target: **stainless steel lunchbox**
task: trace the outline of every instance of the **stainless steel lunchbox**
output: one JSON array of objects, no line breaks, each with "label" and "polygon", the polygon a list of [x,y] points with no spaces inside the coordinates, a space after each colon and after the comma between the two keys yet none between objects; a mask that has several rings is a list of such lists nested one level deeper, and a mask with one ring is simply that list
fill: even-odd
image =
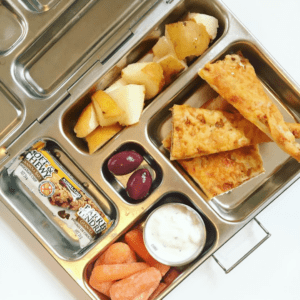
[{"label": "stainless steel lunchbox", "polygon": [[[198,185],[176,162],[170,162],[168,152],[163,149],[161,141],[171,129],[170,108],[175,104],[186,103],[199,106],[217,94],[196,74],[206,63],[222,58],[227,54],[241,51],[251,62],[268,95],[280,108],[286,120],[292,122],[300,122],[300,96],[298,86],[277,64],[262,46],[219,0],[137,0],[115,1],[5,0],[0,2],[0,199],[13,213],[81,287],[91,299],[108,299],[91,288],[88,281],[93,264],[104,250],[136,224],[141,224],[154,209],[164,203],[175,201],[189,205],[196,209],[204,220],[207,233],[206,243],[202,252],[194,261],[179,268],[183,273],[156,299],[161,299],[173,289],[295,181],[299,178],[300,166],[290,157],[270,144],[264,144],[260,146],[266,172],[229,193],[208,200]],[[86,143],[76,137],[73,129],[82,110],[90,101],[90,96],[98,89],[104,89],[118,77],[125,66],[138,60],[152,48],[160,36],[164,35],[164,25],[178,20],[189,11],[212,15],[219,20],[218,35],[207,51],[193,62],[178,78],[151,101],[147,101],[139,123],[123,129],[95,153],[90,156]],[[86,248],[81,249],[73,243],[71,235],[40,203],[30,196],[24,186],[7,172],[14,159],[37,140],[43,140],[50,144],[53,154],[99,203],[104,212],[116,221],[108,232]],[[108,158],[119,150],[134,150],[142,154],[145,160],[144,164],[152,170],[154,185],[149,196],[143,202],[135,203],[127,201],[122,193],[127,177],[116,181],[111,177],[106,167]]]}]

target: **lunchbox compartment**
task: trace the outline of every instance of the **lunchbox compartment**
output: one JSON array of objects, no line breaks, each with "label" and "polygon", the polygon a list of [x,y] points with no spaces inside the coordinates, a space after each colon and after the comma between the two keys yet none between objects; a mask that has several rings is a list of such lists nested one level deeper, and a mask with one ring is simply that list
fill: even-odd
[{"label": "lunchbox compartment", "polygon": [[106,1],[74,1],[74,3],[35,41],[35,44],[27,48],[17,59],[15,63],[15,75],[20,85],[29,93],[34,97],[47,98],[57,91],[62,84],[74,74],[79,67],[87,61],[98,48],[104,44],[107,40],[126,20],[131,15],[144,4],[139,1],[117,1],[114,5]]},{"label": "lunchbox compartment", "polygon": [[[212,249],[217,238],[217,234],[216,229],[212,222],[200,211],[186,195],[176,192],[169,192],[161,197],[157,202],[150,210],[145,213],[129,228],[124,229],[118,238],[113,242],[125,242],[124,238],[126,233],[135,228],[142,228],[146,219],[153,210],[160,206],[164,204],[171,203],[182,203],[187,205],[191,207],[197,211],[203,220],[205,224],[206,232],[206,242],[204,247],[202,251],[196,259],[190,263],[185,265],[181,267],[170,267],[179,270],[180,274],[166,289],[168,293],[173,288],[178,284],[179,279],[182,279],[182,277],[186,277],[188,272],[190,268],[199,262],[206,254],[208,252]],[[98,299],[105,300],[109,299],[109,298],[95,290],[89,285],[89,280],[95,262],[105,251],[111,244],[106,247],[107,248],[101,250],[98,255],[93,258],[85,267],[83,276],[86,286],[94,296]],[[139,257],[137,261],[142,261]]]},{"label": "lunchbox compartment", "polygon": [[[238,221],[244,219],[268,199],[277,193],[284,185],[295,177],[299,172],[300,168],[298,164],[274,143],[265,143],[259,145],[260,153],[264,162],[265,173],[247,182],[227,193],[213,198],[208,203],[225,219],[231,221]],[[223,59],[226,54],[236,53],[240,50],[253,66],[267,94],[277,106],[283,115],[286,122],[294,122],[299,120],[300,100],[299,94],[276,68],[268,58],[255,46],[249,42],[241,41],[231,45],[213,60]],[[165,156],[169,159],[169,152],[163,148],[162,141],[171,130],[171,115],[170,108],[175,104],[188,104],[194,107],[199,107],[207,101],[216,97],[217,93],[203,80],[198,76],[193,80],[160,111],[155,114],[151,119],[148,125],[148,135],[155,146],[160,149]],[[172,162],[190,184],[196,189],[200,196],[208,201],[207,197],[196,182],[189,176],[177,162]]]},{"label": "lunchbox compartment", "polygon": [[[136,143],[126,143],[122,145],[105,160],[103,164],[102,171],[103,176],[106,180],[111,186],[122,198],[126,202],[132,204],[137,204],[143,201],[161,184],[163,177],[163,173],[161,168],[152,156],[140,145]],[[128,174],[124,175],[119,175],[117,176],[111,173],[108,168],[108,162],[111,157],[116,154],[123,151],[133,151],[141,155],[144,159],[140,166],[135,170]],[[133,173],[137,170],[142,168],[146,168],[150,172],[152,179],[152,183],[151,187],[147,196],[139,200],[134,200],[130,198],[126,191],[126,187],[128,180]]]},{"label": "lunchbox compartment", "polygon": [[0,6],[0,55],[7,55],[11,51],[21,42],[25,35],[24,21],[18,13],[11,7],[7,1],[1,1]]},{"label": "lunchbox compartment", "polygon": [[[46,148],[54,157],[80,185],[84,186],[83,190],[90,194],[95,201],[103,211],[114,223],[103,235],[99,236],[90,244],[83,248],[80,246],[78,236],[61,220],[65,216],[54,215],[38,197],[30,191],[20,179],[11,172],[14,168],[11,164],[0,173],[0,193],[3,198],[26,222],[33,232],[59,257],[64,260],[78,260],[89,251],[101,240],[112,231],[115,226],[118,215],[117,209],[111,201],[105,197],[75,165],[71,158],[68,155],[56,142],[45,137],[43,140],[47,144]],[[61,213],[69,213],[68,209],[61,207]]]},{"label": "lunchbox compartment", "polygon": [[[111,85],[114,81],[120,77],[122,69],[124,68],[129,64],[139,61],[149,52],[159,39],[159,37],[164,35],[165,25],[178,21],[183,18],[187,12],[197,12],[214,16],[219,22],[218,34],[206,51],[207,52],[221,39],[227,28],[227,15],[215,2],[191,1],[185,1],[179,3],[177,7],[164,19],[154,28],[155,23],[150,27],[148,32],[146,32],[142,40],[132,46],[130,50],[126,53],[112,53],[118,57],[118,62],[110,68],[105,74],[100,77],[96,77],[91,78],[90,84],[83,93],[63,114],[61,122],[63,131],[67,139],[80,151],[84,153],[88,153],[88,148],[84,139],[77,138],[73,129],[84,107],[91,102],[91,95],[97,90],[103,90]],[[155,96],[153,99],[145,101],[144,109],[146,107],[155,100]],[[170,85],[165,87],[167,89],[176,84],[176,78]],[[189,65],[196,63],[194,58]],[[130,38],[126,43],[130,44]],[[201,59],[200,55],[196,60]],[[103,62],[106,63],[107,59]]]}]

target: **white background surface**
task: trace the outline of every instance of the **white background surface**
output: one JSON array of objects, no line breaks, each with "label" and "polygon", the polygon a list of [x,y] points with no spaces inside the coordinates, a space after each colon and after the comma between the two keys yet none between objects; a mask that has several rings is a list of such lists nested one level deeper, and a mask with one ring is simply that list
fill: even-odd
[{"label": "white background surface", "polygon": [[[237,268],[226,276],[213,259],[209,259],[165,298],[169,300],[194,299],[253,300],[274,300],[279,299],[300,300],[300,220],[299,216],[300,208],[300,181],[295,183],[258,216],[258,220],[271,232],[272,236]],[[60,300],[88,300],[88,297],[14,216],[8,210],[0,201],[0,299],[7,300],[27,299]],[[300,84],[300,37],[299,33],[300,25],[300,0],[253,0],[249,1],[229,0],[222,1],[229,7],[238,18],[256,37],[285,70]]]}]

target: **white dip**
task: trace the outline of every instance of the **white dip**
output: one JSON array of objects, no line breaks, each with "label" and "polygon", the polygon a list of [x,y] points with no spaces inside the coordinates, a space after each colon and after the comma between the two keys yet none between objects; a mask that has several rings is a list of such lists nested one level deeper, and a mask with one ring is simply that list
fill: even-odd
[{"label": "white dip", "polygon": [[148,219],[144,230],[144,238],[148,249],[151,255],[161,262],[170,265],[177,265],[189,262],[189,260],[195,258],[204,246],[206,234],[204,224],[201,218],[197,212],[188,206],[181,204],[173,203],[169,204],[163,205],[153,212]]}]

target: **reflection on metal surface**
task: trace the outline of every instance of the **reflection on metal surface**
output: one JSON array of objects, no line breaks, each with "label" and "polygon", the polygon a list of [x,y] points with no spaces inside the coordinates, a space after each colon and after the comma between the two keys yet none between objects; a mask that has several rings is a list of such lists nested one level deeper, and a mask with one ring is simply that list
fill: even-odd
[{"label": "reflection on metal surface", "polygon": [[34,12],[39,13],[47,12],[57,4],[61,1],[59,0],[22,0],[22,1],[26,7]]},{"label": "reflection on metal surface", "polygon": [[0,147],[0,161],[6,156],[7,152],[5,147]]},{"label": "reflection on metal surface", "polygon": [[19,100],[17,100],[15,96],[11,94],[11,92],[0,82],[0,101],[1,105],[0,116],[0,146],[1,144],[1,140],[2,140],[19,125],[23,116],[24,110]]}]

